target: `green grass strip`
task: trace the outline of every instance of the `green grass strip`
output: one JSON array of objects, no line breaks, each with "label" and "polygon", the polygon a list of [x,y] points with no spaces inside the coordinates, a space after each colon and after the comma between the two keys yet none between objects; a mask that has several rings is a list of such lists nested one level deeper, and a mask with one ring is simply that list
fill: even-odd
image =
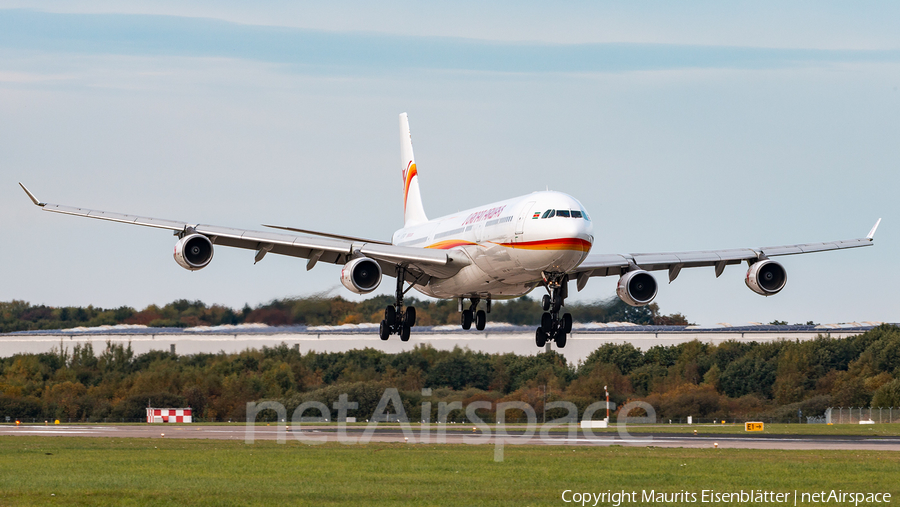
[{"label": "green grass strip", "polygon": [[[900,453],[885,451],[799,451],[720,449],[668,449],[648,447],[574,447],[506,445],[504,462],[493,462],[493,446],[384,444],[350,445],[259,442],[252,445],[234,441],[210,440],[0,436],[0,506],[15,505],[418,505],[566,505],[560,497],[564,490],[593,493],[652,490],[670,493],[708,489],[724,492],[755,489],[781,492],[834,490],[893,493],[892,503],[900,502]],[[673,502],[664,505],[695,505],[700,502]]]}]

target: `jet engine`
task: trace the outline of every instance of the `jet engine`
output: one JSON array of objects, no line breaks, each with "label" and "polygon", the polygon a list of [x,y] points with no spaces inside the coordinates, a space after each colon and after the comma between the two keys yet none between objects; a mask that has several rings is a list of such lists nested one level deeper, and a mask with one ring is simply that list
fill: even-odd
[{"label": "jet engine", "polygon": [[213,246],[211,241],[205,236],[201,234],[191,234],[182,238],[175,244],[174,257],[177,263],[184,268],[193,271],[201,269],[207,266],[210,262],[213,256]]},{"label": "jet engine", "polygon": [[773,295],[782,290],[786,283],[787,278],[786,271],[782,265],[774,261],[766,259],[752,264],[748,270],[745,280],[746,285],[753,291],[758,294],[765,296]]},{"label": "jet engine", "polygon": [[619,278],[616,292],[619,298],[629,305],[637,307],[649,304],[656,296],[658,287],[654,278],[647,271],[641,270],[634,270],[626,273]]},{"label": "jet engine", "polygon": [[382,271],[380,265],[373,259],[366,257],[360,257],[352,260],[343,266],[341,274],[341,283],[349,290],[357,294],[365,294],[373,291],[379,286],[382,276]]}]

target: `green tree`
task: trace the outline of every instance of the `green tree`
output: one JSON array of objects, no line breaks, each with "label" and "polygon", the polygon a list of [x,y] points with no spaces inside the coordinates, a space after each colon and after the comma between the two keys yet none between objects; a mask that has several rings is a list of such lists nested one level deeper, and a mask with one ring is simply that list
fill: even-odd
[{"label": "green tree", "polygon": [[900,407],[900,379],[896,379],[883,385],[875,391],[872,401],[872,406],[879,407]]},{"label": "green tree", "polygon": [[771,397],[771,392],[776,376],[776,367],[773,362],[764,360],[754,355],[747,355],[733,362],[726,367],[720,378],[720,384],[724,393],[730,397],[735,398],[754,393],[767,398]]},{"label": "green tree", "polygon": [[587,357],[582,368],[585,372],[589,372],[595,364],[615,364],[621,372],[626,375],[644,363],[644,358],[641,352],[629,343],[618,344],[608,343],[602,345]]}]

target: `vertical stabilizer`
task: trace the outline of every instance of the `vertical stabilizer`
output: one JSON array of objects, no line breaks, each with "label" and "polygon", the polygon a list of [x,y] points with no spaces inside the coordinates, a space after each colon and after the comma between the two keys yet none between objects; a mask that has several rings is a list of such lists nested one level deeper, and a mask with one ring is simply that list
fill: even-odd
[{"label": "vertical stabilizer", "polygon": [[419,187],[417,171],[414,157],[407,113],[403,113],[399,115],[400,125],[401,151],[401,159],[403,170],[402,174],[404,187],[404,227],[414,225],[428,221],[424,211]]}]

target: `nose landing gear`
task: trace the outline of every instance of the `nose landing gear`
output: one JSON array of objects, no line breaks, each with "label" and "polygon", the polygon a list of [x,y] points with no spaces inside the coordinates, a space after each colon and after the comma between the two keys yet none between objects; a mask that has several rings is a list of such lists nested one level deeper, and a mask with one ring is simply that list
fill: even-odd
[{"label": "nose landing gear", "polygon": [[[403,290],[403,285],[406,273],[406,269],[402,266],[397,266],[396,304],[385,307],[384,318],[380,323],[379,332],[379,337],[383,340],[388,340],[391,334],[398,334],[403,342],[409,341],[411,329],[415,324],[416,318],[416,311],[414,307],[407,307],[404,311],[403,304],[404,293],[410,289]],[[414,285],[410,284],[410,288]]]},{"label": "nose landing gear", "polygon": [[572,331],[572,319],[571,314],[565,313],[560,316],[560,310],[564,305],[564,301],[567,296],[567,289],[568,275],[556,273],[544,273],[544,281],[549,294],[543,296],[541,306],[545,313],[542,314],[540,327],[536,331],[535,342],[538,347],[542,347],[549,341],[554,341],[559,348],[565,348],[567,336]]}]

